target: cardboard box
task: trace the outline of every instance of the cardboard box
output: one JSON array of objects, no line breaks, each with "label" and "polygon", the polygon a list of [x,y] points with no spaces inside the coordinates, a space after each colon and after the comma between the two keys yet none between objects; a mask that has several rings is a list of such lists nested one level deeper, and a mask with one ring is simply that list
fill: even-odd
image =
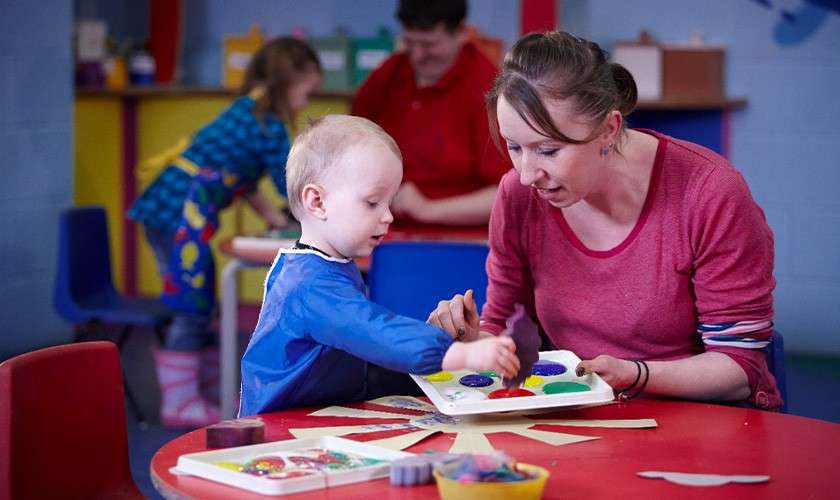
[{"label": "cardboard box", "polygon": [[665,45],[663,49],[663,97],[670,99],[690,98],[695,99],[721,99],[725,98],[724,85],[724,75],[725,53],[724,49],[720,47],[704,46],[691,46]]}]

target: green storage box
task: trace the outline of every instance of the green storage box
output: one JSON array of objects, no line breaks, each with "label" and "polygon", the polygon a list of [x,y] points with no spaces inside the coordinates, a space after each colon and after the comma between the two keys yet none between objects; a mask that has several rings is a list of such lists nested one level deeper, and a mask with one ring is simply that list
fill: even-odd
[{"label": "green storage box", "polygon": [[338,28],[332,36],[314,38],[309,41],[317,53],[323,69],[321,88],[328,91],[338,91],[350,89],[352,85],[351,41],[346,31]]},{"label": "green storage box", "polygon": [[353,40],[352,55],[353,68],[352,75],[352,83],[355,87],[361,85],[370,73],[385,61],[391,54],[394,50],[394,40],[389,30],[381,27],[376,36],[367,38],[357,38]]}]

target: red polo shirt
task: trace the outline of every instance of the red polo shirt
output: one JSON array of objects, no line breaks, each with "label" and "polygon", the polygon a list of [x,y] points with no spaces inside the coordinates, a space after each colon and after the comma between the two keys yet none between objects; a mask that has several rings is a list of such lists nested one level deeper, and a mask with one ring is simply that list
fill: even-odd
[{"label": "red polo shirt", "polygon": [[404,182],[413,182],[425,196],[436,199],[465,194],[490,185],[497,185],[504,174],[511,166],[508,157],[497,149],[490,138],[484,98],[493,83],[497,69],[473,44],[467,43],[462,48],[454,64],[434,86],[418,88],[408,56],[401,52],[392,56],[370,75],[358,92],[352,106],[352,114],[370,119],[378,124],[395,139],[402,152],[404,161]]}]

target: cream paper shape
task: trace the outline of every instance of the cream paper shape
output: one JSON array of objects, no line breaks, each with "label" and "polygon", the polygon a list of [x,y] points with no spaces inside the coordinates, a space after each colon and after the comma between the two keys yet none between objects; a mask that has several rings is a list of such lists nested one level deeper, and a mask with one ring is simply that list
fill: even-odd
[{"label": "cream paper shape", "polygon": [[617,420],[593,419],[533,419],[521,414],[486,414],[459,416],[449,416],[437,412],[432,405],[416,398],[405,396],[393,396],[368,401],[381,406],[416,410],[424,413],[416,416],[397,413],[332,406],[313,412],[309,416],[404,419],[408,422],[288,429],[295,438],[306,438],[326,436],[345,436],[350,434],[379,432],[389,430],[406,430],[411,432],[366,443],[398,450],[405,449],[438,432],[457,434],[449,451],[453,453],[486,453],[494,450],[486,435],[495,433],[510,432],[529,439],[556,446],[598,439],[599,437],[531,429],[533,425],[548,425],[605,428],[654,428],[658,425],[655,419]]}]

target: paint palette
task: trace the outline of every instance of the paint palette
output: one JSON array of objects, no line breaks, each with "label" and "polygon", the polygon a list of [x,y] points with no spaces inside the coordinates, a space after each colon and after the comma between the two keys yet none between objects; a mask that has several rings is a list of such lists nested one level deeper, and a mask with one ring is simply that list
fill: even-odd
[{"label": "paint palette", "polygon": [[441,413],[449,415],[461,415],[558,407],[607,402],[614,399],[613,390],[598,374],[590,374],[577,378],[574,371],[580,360],[573,352],[566,350],[540,352],[540,358],[535,365],[531,374],[520,387],[508,389],[503,386],[500,376],[492,372],[477,372],[466,370],[442,372],[424,376],[410,375]]},{"label": "paint palette", "polygon": [[337,437],[297,439],[180,455],[174,473],[192,475],[267,495],[280,495],[330,487],[388,477],[391,461],[413,456],[413,454],[384,448]]}]

